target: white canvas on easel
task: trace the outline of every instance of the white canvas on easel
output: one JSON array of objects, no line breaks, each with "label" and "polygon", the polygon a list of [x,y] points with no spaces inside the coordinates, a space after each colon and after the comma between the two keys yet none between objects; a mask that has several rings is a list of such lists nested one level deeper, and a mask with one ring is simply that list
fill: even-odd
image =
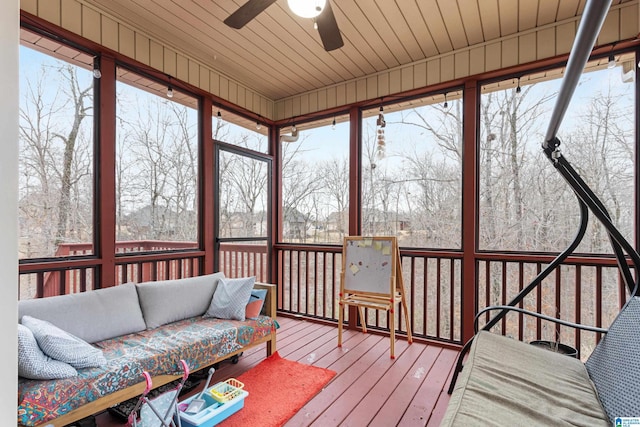
[{"label": "white canvas on easel", "polygon": [[412,342],[411,330],[406,301],[404,294],[404,286],[396,237],[371,237],[349,236],[344,238],[342,260],[341,284],[339,298],[338,346],[342,346],[342,331],[344,316],[344,309],[349,305],[357,307],[363,329],[366,333],[366,320],[364,316],[364,308],[389,311],[390,346],[391,358],[395,357],[394,351],[395,333],[395,304],[402,304],[407,330],[408,343]]}]

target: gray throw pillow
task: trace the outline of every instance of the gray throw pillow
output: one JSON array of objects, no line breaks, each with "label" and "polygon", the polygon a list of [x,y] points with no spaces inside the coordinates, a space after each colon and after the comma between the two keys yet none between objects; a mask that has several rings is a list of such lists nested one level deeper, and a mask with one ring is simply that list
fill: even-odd
[{"label": "gray throw pillow", "polygon": [[640,412],[638,396],[640,389],[640,363],[638,363],[638,355],[640,351],[640,297],[634,296],[625,305],[611,324],[606,334],[598,344],[585,363],[587,371],[597,391],[599,399],[612,424],[615,425],[615,419],[619,417],[636,417]]},{"label": "gray throw pillow", "polygon": [[34,318],[30,316],[23,316],[22,320],[22,324],[31,330],[41,350],[48,356],[59,361],[67,363],[77,369],[91,367],[98,367],[105,366],[107,362],[105,357],[101,350],[62,330],[49,322]]},{"label": "gray throw pillow", "polygon": [[209,306],[219,280],[225,276],[222,272],[211,274],[180,279],[140,283],[136,285],[141,308],[148,329],[153,329],[168,323],[203,315]]},{"label": "gray throw pillow", "polygon": [[18,375],[25,378],[39,380],[47,380],[67,378],[77,376],[77,372],[75,368],[66,363],[52,359],[43,353],[39,347],[33,333],[24,325],[18,324]]},{"label": "gray throw pillow", "polygon": [[209,307],[204,316],[225,319],[240,320],[245,321],[245,310],[255,282],[255,276],[251,277],[230,279],[221,278],[212,299]]}]

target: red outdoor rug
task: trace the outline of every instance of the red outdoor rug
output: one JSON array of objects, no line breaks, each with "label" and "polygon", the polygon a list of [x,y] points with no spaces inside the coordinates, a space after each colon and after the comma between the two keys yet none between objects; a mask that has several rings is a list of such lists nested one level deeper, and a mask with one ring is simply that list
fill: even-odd
[{"label": "red outdoor rug", "polygon": [[307,365],[281,358],[277,352],[235,379],[244,384],[244,389],[249,393],[244,402],[244,407],[217,425],[223,427],[251,426],[268,427],[280,427],[320,391],[337,373],[327,369]]}]

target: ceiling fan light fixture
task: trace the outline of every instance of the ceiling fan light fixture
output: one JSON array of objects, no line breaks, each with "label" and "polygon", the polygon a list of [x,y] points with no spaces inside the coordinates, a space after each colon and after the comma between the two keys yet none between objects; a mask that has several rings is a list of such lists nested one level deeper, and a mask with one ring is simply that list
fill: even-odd
[{"label": "ceiling fan light fixture", "polygon": [[324,9],[326,5],[326,0],[287,0],[288,5],[292,12],[299,16],[303,18],[314,18],[320,15]]}]

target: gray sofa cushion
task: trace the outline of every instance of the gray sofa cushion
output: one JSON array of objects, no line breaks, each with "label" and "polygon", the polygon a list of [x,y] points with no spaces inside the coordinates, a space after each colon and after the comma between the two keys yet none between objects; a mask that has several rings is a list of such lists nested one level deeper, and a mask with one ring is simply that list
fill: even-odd
[{"label": "gray sofa cushion", "polygon": [[225,278],[222,272],[212,274],[181,279],[140,283],[136,285],[145,322],[148,329],[156,328],[165,324],[204,314],[209,306],[218,283],[219,278]]},{"label": "gray sofa cushion", "polygon": [[19,319],[26,315],[47,321],[67,332],[89,343],[92,343],[147,329],[140,307],[135,284],[129,283],[121,285],[82,293],[19,301],[18,308]]}]

